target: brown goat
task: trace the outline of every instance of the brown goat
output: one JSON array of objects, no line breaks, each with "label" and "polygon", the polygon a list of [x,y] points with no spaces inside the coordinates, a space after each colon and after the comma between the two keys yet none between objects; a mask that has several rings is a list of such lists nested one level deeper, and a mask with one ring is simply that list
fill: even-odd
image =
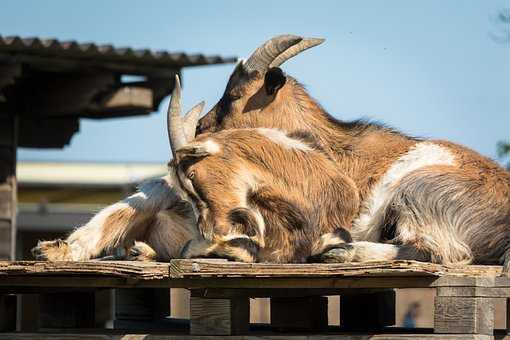
[{"label": "brown goat", "polygon": [[323,256],[323,260],[342,261],[359,261],[409,258],[444,263],[484,263],[505,262],[510,244],[510,175],[494,162],[464,147],[444,141],[419,140],[378,125],[360,121],[344,122],[335,120],[314,101],[297,81],[283,73],[272,60],[282,61],[281,55],[287,53],[292,47],[285,49],[285,41],[293,46],[313,44],[316,40],[303,39],[295,42],[295,36],[279,36],[264,44],[266,61],[255,65],[250,61],[238,64],[229,81],[223,96],[215,107],[199,121],[198,133],[220,131],[225,129],[262,127],[279,129],[290,132],[304,131],[312,136],[323,150],[335,161],[339,170],[353,180],[361,202],[360,209],[351,229],[354,242],[330,251]]},{"label": "brown goat", "polygon": [[[425,260],[441,263],[505,263],[507,270],[510,251],[510,175],[495,163],[471,150],[449,142],[415,139],[381,126],[360,121],[352,122],[336,121],[312,99],[298,82],[278,68],[284,61],[307,48],[317,45],[321,40],[286,35],[273,38],[258,48],[246,62],[239,63],[230,78],[223,96],[213,109],[200,120],[197,130],[198,134],[223,131],[228,129],[267,128],[281,129],[291,135],[307,137],[334,162],[338,171],[350,179],[360,203],[350,230],[355,241],[346,245],[327,235],[322,236],[323,261],[353,261],[386,260],[403,258]],[[146,196],[147,202],[158,202],[162,197]],[[129,223],[125,220],[118,228],[122,228]]]},{"label": "brown goat", "polygon": [[316,253],[315,247],[320,247],[321,235],[332,233],[339,242],[349,241],[348,234],[343,227],[350,227],[360,205],[353,181],[340,172],[333,161],[313,145],[299,138],[287,135],[279,130],[262,128],[225,130],[212,134],[206,133],[193,140],[193,136],[186,136],[183,122],[180,117],[180,90],[178,78],[169,109],[169,134],[174,158],[173,167],[180,186],[193,204],[198,216],[198,228],[202,237],[194,239],[185,247],[182,256],[187,257],[222,257],[247,262],[303,262]]}]

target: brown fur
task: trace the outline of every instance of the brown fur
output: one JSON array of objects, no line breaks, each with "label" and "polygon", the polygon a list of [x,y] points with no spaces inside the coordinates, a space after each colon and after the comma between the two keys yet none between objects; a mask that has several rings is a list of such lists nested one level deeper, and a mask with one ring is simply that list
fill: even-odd
[{"label": "brown fur", "polygon": [[[395,192],[384,220],[373,228],[379,228],[381,238],[373,241],[383,241],[406,245],[398,256],[398,249],[385,249],[380,259],[391,259],[400,256],[421,259],[427,258],[435,262],[449,263],[473,261],[483,263],[504,262],[506,250],[510,248],[510,176],[506,171],[492,161],[464,147],[446,141],[432,141],[450,151],[455,157],[455,166],[432,166],[419,169],[405,176]],[[234,72],[220,101],[199,123],[198,132],[219,131],[226,129],[266,127],[282,129],[290,134],[311,136],[322,150],[335,162],[338,170],[354,182],[359,201],[364,202],[374,186],[395,162],[420,141],[379,125],[362,122],[338,122],[330,116],[309,96],[301,85],[288,75],[284,86],[274,94],[269,95],[264,90],[264,78],[257,73],[246,75],[241,65]],[[354,255],[356,251],[355,245],[346,258],[357,260],[364,259]],[[363,244],[362,254],[368,244]],[[317,249],[324,248],[321,244]]]},{"label": "brown fur", "polygon": [[[206,240],[212,242],[214,246],[204,243],[205,247],[202,256],[212,252],[217,256],[230,252],[228,257],[233,257],[234,251],[227,251],[226,248],[233,248],[232,241],[225,241],[225,237],[238,234],[246,235],[260,248],[255,256],[247,258],[243,249],[242,260],[255,258],[259,261],[282,262],[303,262],[312,254],[312,245],[322,234],[332,232],[337,228],[351,225],[359,206],[355,184],[338,170],[334,163],[320,151],[315,150],[305,151],[298,149],[290,149],[272,141],[255,129],[234,129],[200,136],[188,147],[183,150],[177,150],[179,163],[178,168],[187,176],[193,173],[191,197],[195,197],[200,215],[205,217],[199,220],[199,229]],[[243,220],[233,221],[231,212],[243,207],[261,216],[265,225],[262,240],[258,231],[253,229],[254,218],[245,219],[247,227],[241,228],[237,225]],[[191,150],[207,142],[212,140],[220,146],[220,152],[197,158]],[[190,248],[187,256],[197,255],[195,246]],[[289,166],[292,163],[300,166]]]}]

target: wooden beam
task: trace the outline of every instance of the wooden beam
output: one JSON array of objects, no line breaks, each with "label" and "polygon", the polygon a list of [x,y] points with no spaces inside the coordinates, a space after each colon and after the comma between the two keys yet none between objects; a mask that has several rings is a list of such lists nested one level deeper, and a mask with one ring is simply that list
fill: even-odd
[{"label": "wooden beam", "polygon": [[285,334],[257,334],[246,336],[231,336],[227,337],[210,335],[210,336],[178,334],[157,334],[157,335],[121,333],[112,334],[107,332],[102,331],[91,334],[63,333],[64,332],[55,333],[8,333],[0,334],[0,340],[61,340],[66,339],[89,340],[145,340],[149,339],[168,340],[205,340],[218,339],[241,340],[282,340],[286,339],[303,340],[405,340],[495,340],[493,339],[503,340],[504,336],[499,336],[495,337],[486,335],[466,334],[437,334],[403,333],[390,332],[379,334],[313,334],[307,335]]},{"label": "wooden beam", "polygon": [[250,310],[248,297],[243,297],[216,299],[202,298],[200,292],[197,296],[192,290],[190,301],[190,334],[195,335],[231,335],[244,334],[248,332],[249,320],[249,312]]},{"label": "wooden beam", "polygon": [[435,298],[434,329],[434,333],[457,334],[472,334],[493,335],[494,325],[494,302],[489,298],[450,297],[440,296]]},{"label": "wooden beam", "polygon": [[458,333],[467,334],[493,335],[494,329],[494,298],[478,297],[479,293],[479,289],[493,289],[494,278],[452,277],[446,277],[438,279],[435,285],[438,287],[435,299],[434,324],[434,333],[454,334]]},{"label": "wooden beam", "polygon": [[118,89],[113,92],[106,95],[98,100],[98,105],[97,110],[112,109],[125,110],[137,108],[138,109],[142,109],[153,110],[153,95],[152,90],[144,87],[126,86]]}]

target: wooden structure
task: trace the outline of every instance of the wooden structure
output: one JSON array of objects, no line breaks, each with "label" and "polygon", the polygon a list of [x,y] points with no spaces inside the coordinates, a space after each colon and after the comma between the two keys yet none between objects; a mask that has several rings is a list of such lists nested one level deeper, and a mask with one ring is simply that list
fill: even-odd
[{"label": "wooden structure", "polygon": [[[79,129],[79,118],[106,118],[145,114],[155,111],[162,99],[172,91],[174,76],[184,67],[233,62],[236,58],[223,58],[218,56],[190,55],[182,53],[157,52],[127,48],[115,48],[109,44],[101,46],[91,43],[80,44],[74,41],[61,42],[53,39],[6,37],[0,36],[0,259],[14,259],[15,250],[16,184],[16,147],[60,148],[68,144],[71,138]],[[126,81],[124,76],[136,76],[136,81]]]},{"label": "wooden structure", "polygon": [[[249,264],[215,260],[198,259],[194,260],[174,260],[169,263],[112,262],[0,262],[0,326],[4,333],[0,333],[0,339],[59,339],[72,334],[78,334],[85,339],[146,339],[140,333],[158,334],[157,339],[198,339],[209,338],[215,335],[235,339],[280,339],[284,338],[307,339],[484,339],[504,338],[506,331],[494,332],[494,298],[510,298],[510,278],[500,277],[501,266],[480,266],[452,267],[410,261],[376,262],[361,264]],[[395,289],[432,288],[436,290],[434,318],[434,329],[404,329],[392,327],[394,320]],[[122,322],[113,330],[97,329],[97,314],[94,307],[98,294],[109,288],[115,288],[120,292],[127,290],[138,290],[145,295],[130,305],[126,314],[115,312],[117,320],[136,317],[145,321],[138,330],[123,331]],[[177,287],[191,289],[191,317],[189,323],[168,318],[169,308],[165,291]],[[32,317],[29,328],[13,332],[16,312],[12,294],[36,294],[40,313]],[[249,325],[249,299],[255,297],[271,297],[271,326]],[[327,301],[324,296],[341,295],[341,327],[328,326],[325,311]],[[18,319],[18,326],[24,322]]]}]

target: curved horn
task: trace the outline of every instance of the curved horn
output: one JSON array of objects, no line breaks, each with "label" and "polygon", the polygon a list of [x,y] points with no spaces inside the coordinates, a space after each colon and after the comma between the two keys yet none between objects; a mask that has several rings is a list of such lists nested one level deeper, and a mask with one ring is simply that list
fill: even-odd
[{"label": "curved horn", "polygon": [[182,118],[180,114],[181,108],[181,90],[179,77],[177,74],[175,77],[175,85],[172,94],[167,114],[167,126],[169,141],[174,159],[176,155],[175,151],[181,147],[187,144],[186,137],[184,133],[183,123]]},{"label": "curved horn", "polygon": [[269,66],[269,68],[275,67],[279,66],[289,59],[302,52],[308,49],[318,45],[325,41],[325,39],[315,38],[304,38],[303,40],[287,49],[273,60]]},{"label": "curved horn", "polygon": [[187,141],[190,142],[195,138],[196,129],[200,115],[204,107],[205,102],[203,101],[193,107],[184,117],[184,125],[183,127],[185,136]]},{"label": "curved horn", "polygon": [[262,45],[256,49],[244,64],[243,64],[246,71],[250,72],[254,71],[258,71],[262,73],[265,73],[275,58],[276,58],[283,52],[292,46],[299,43],[303,38],[298,36],[292,35],[281,35],[273,38],[267,41]]}]

